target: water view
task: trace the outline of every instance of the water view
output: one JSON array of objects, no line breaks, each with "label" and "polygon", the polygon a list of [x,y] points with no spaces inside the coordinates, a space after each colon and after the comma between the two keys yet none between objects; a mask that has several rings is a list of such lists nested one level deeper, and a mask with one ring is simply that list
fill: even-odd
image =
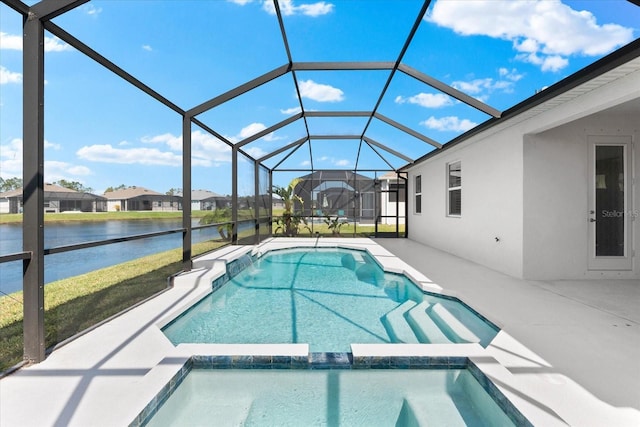
[{"label": "water view", "polygon": [[[182,243],[182,233],[175,233],[168,235],[108,245],[45,256],[45,283],[70,277],[156,253],[180,247]],[[93,222],[53,223],[45,225],[45,248],[49,248],[86,242],[103,240],[180,228],[182,224],[180,219],[156,220],[121,220]],[[0,264],[0,295],[12,293],[22,289],[22,261]],[[8,254],[22,251],[22,224],[0,224],[0,255]],[[192,242],[196,243],[220,237],[215,227],[192,231]],[[194,219],[194,226],[199,224]]]}]

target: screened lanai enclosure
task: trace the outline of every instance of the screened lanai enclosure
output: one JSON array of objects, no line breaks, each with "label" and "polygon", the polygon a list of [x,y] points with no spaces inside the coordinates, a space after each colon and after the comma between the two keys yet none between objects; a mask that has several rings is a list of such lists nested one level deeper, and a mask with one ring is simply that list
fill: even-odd
[{"label": "screened lanai enclosure", "polygon": [[[638,42],[612,44],[610,48],[575,59],[572,74],[540,73],[540,61],[560,62],[544,50],[526,52],[527,34],[499,34],[494,45],[479,45],[455,22],[460,2],[407,0],[371,1],[177,1],[1,0],[3,82],[20,82],[19,86],[3,85],[2,142],[23,160],[6,164],[3,176],[12,171],[23,179],[23,214],[15,242],[18,246],[0,253],[0,270],[19,285],[9,290],[7,278],[0,288],[18,307],[14,327],[25,326],[12,345],[21,349],[26,363],[43,361],[47,349],[166,287],[166,282],[135,293],[152,269],[168,276],[180,270],[191,270],[194,256],[227,244],[254,244],[272,236],[284,209],[272,191],[296,182],[291,214],[301,217],[299,236],[312,236],[327,219],[347,222],[342,235],[405,237],[409,229],[408,212],[413,212],[412,198],[418,195],[401,168],[451,147],[478,132],[562,93],[622,61]],[[58,227],[44,220],[44,185],[64,175],[61,169],[79,179],[96,179],[98,188],[112,187],[135,177],[128,185],[163,185],[182,194],[180,221],[156,221],[151,229],[125,228],[107,232],[70,234],[73,227]],[[148,271],[129,279],[124,297],[98,318],[64,318],[73,304],[96,305],[96,297],[88,292],[69,302],[45,304],[46,295],[71,275],[89,274],[114,275],[103,271],[172,249],[180,253]],[[192,192],[204,190],[227,196],[231,206],[204,221],[192,203]],[[494,58],[500,39],[520,51],[508,65]],[[535,70],[542,77],[524,92],[513,90],[516,81]],[[121,256],[106,265],[98,263],[111,248]],[[636,11],[634,2],[616,1],[614,6]],[[469,2],[480,13],[489,10],[487,2]],[[58,157],[68,146],[73,155],[64,162]],[[512,1],[510,6],[528,8],[531,2]]]}]

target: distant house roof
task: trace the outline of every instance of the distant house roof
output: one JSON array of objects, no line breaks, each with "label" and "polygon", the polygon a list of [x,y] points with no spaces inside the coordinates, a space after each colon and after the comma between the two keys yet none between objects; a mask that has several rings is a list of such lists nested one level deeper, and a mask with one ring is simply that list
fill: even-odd
[{"label": "distant house roof", "polygon": [[110,200],[125,200],[134,198],[142,196],[165,196],[164,194],[156,192],[152,190],[147,189],[143,187],[131,187],[123,189],[103,193],[105,197]]},{"label": "distant house roof", "polygon": [[394,171],[390,171],[378,177],[378,179],[385,180],[389,180],[398,179],[398,176],[396,172]]},{"label": "distant house roof", "polygon": [[[225,198],[226,196],[207,190],[193,190],[191,193],[191,197],[192,201],[201,201],[209,199],[220,198]],[[177,193],[178,196],[182,197],[182,193]]]},{"label": "distant house roof", "polygon": [[321,170],[300,177],[301,180],[308,181],[312,180],[315,181],[342,181],[347,182],[355,180],[353,179],[359,180],[370,181],[373,179],[363,175],[352,172],[354,171],[344,170]]},{"label": "distant house roof", "polygon": [[[44,197],[47,199],[72,200],[88,200],[105,199],[105,197],[85,192],[80,192],[54,184],[44,183]],[[21,198],[23,193],[23,187],[3,193],[0,193],[0,197],[5,198],[13,198],[11,197]]]}]

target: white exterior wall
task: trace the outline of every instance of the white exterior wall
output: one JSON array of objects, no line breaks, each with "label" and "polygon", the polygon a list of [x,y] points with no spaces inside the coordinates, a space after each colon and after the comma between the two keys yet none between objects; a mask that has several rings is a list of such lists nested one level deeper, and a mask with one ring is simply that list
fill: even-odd
[{"label": "white exterior wall", "polygon": [[[126,202],[122,200],[108,200],[107,203],[107,211],[110,212],[121,211],[125,211],[126,209]],[[116,206],[119,206],[119,209],[116,209]]]},{"label": "white exterior wall", "polygon": [[[524,228],[524,277],[532,279],[576,279],[608,277],[638,278],[638,265],[633,266],[635,271],[623,272],[589,271],[588,265],[589,249],[589,235],[592,226],[589,222],[589,198],[590,162],[589,151],[593,148],[587,137],[594,135],[619,136],[630,136],[633,142],[638,142],[639,117],[599,114],[538,134],[525,137],[524,150],[525,171]],[[632,185],[629,211],[633,212],[637,210],[640,195],[638,185]],[[638,146],[630,154],[635,171],[639,165]],[[638,232],[633,235],[632,248],[638,248]]]},{"label": "white exterior wall", "polygon": [[8,199],[0,199],[0,213],[9,213],[10,211],[10,203]]},{"label": "white exterior wall", "polygon": [[[522,266],[522,138],[518,128],[511,128],[481,140],[477,138],[454,147],[409,169],[408,193],[409,203],[409,238],[481,264],[513,276],[522,276]],[[447,163],[461,161],[462,173],[462,212],[460,218],[447,216]],[[415,214],[415,175],[422,175],[422,214]]]},{"label": "white exterior wall", "polygon": [[[526,118],[518,117],[494,127],[408,169],[409,175],[409,238],[517,277],[548,280],[607,277],[640,278],[637,256],[632,271],[622,272],[588,271],[588,225],[589,157],[588,135],[631,135],[633,143],[631,160],[635,171],[640,167],[638,139],[640,123],[637,108],[627,115],[605,113],[607,109],[640,98],[640,71],[635,71],[568,100],[554,102],[557,106]],[[446,164],[459,160],[462,164],[462,214],[460,218],[446,217]],[[422,214],[414,214],[414,178],[422,174]],[[640,212],[640,189],[634,172],[630,211]],[[640,248],[640,234],[638,218],[632,225],[632,249]]]}]

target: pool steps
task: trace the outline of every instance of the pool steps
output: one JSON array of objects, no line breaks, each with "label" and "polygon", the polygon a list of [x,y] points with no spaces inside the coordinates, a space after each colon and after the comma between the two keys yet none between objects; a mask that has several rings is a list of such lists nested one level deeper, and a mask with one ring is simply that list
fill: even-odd
[{"label": "pool steps", "polygon": [[443,344],[449,344],[452,342],[443,332],[434,319],[427,314],[427,310],[432,305],[426,301],[422,301],[411,309],[407,314],[407,321],[420,341],[424,343]]},{"label": "pool steps", "polygon": [[406,320],[405,315],[411,309],[416,306],[415,301],[407,300],[386,314],[381,319],[383,324],[392,342],[411,343],[419,343],[418,339],[411,326]]},{"label": "pool steps", "polygon": [[402,409],[396,422],[396,426],[409,427],[432,426],[463,427],[467,426],[467,424],[453,401],[450,397],[429,395],[417,396],[406,396],[403,401]]},{"label": "pool steps", "polygon": [[479,343],[481,340],[440,303],[430,304],[427,300],[418,303],[412,300],[406,300],[380,318],[391,342],[444,344],[457,343]]},{"label": "pool steps", "polygon": [[437,303],[430,307],[430,315],[441,327],[444,333],[448,335],[454,343],[479,343],[480,339],[461,322],[454,316],[441,304]]}]

